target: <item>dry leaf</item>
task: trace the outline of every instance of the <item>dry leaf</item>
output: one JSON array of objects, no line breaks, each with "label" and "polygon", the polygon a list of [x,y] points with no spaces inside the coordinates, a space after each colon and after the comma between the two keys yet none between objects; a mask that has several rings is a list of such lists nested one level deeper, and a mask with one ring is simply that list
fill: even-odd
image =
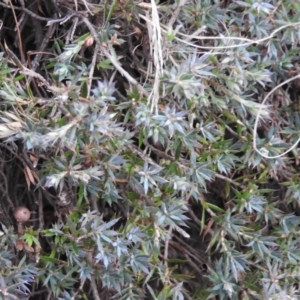
[{"label": "dry leaf", "polygon": [[33,185],[35,184],[35,180],[31,170],[30,170],[28,166],[25,166],[24,169],[25,178],[28,186],[28,190],[30,187],[30,183],[34,184]]},{"label": "dry leaf", "polygon": [[36,167],[38,163],[39,158],[36,157],[30,154],[29,155],[29,159],[30,159],[32,163],[34,168],[36,168]]},{"label": "dry leaf", "polygon": [[24,242],[20,239],[18,239],[16,243],[17,252],[18,251],[22,251],[24,247]]},{"label": "dry leaf", "polygon": [[28,187],[28,191],[30,188],[30,180],[27,173],[26,168],[25,166],[24,168],[24,173],[26,181]]},{"label": "dry leaf", "polygon": [[210,230],[214,222],[214,220],[215,219],[211,218],[206,226],[204,231],[203,234],[203,241],[205,237]]},{"label": "dry leaf", "polygon": [[126,179],[121,179],[115,178],[113,181],[115,182],[126,183],[129,181]]},{"label": "dry leaf", "polygon": [[28,252],[34,252],[34,251],[33,247],[32,247],[28,245],[24,244],[24,250],[26,250]]},{"label": "dry leaf", "polygon": [[31,171],[32,174],[38,183],[39,179],[39,178],[36,172],[31,170]]},{"label": "dry leaf", "polygon": [[36,245],[35,247],[35,251],[36,253],[40,253],[42,249],[41,245]]},{"label": "dry leaf", "polygon": [[137,26],[133,26],[133,32],[138,35],[141,35],[142,33],[141,29]]}]

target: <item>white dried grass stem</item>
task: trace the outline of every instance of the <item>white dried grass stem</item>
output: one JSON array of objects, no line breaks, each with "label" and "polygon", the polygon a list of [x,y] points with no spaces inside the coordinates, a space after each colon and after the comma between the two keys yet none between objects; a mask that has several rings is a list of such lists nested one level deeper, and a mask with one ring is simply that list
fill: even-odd
[{"label": "white dried grass stem", "polygon": [[258,153],[263,157],[269,159],[274,159],[279,158],[285,155],[291,151],[297,146],[300,141],[300,136],[298,139],[290,148],[283,153],[279,155],[273,156],[269,156],[267,155],[257,148],[257,142],[256,144],[257,134],[257,130],[259,119],[261,115],[264,104],[271,94],[275,92],[277,89],[286,84],[298,78],[300,78],[300,74],[297,75],[285,81],[278,85],[274,88],[266,95],[261,104],[261,105],[258,110],[255,121],[253,133],[253,147],[257,153]]},{"label": "white dried grass stem", "polygon": [[159,92],[160,82],[160,78],[163,71],[163,62],[162,47],[161,40],[162,40],[160,24],[159,16],[155,0],[151,0],[152,16],[151,23],[147,22],[150,46],[150,52],[153,57],[153,61],[155,68],[155,76],[154,81],[153,88],[148,98],[148,105],[151,105],[151,111],[157,113],[158,111],[158,103],[160,96]]},{"label": "white dried grass stem", "polygon": [[[193,35],[193,39],[206,40],[232,40],[245,41],[245,43],[233,45],[225,46],[227,45],[219,46],[202,46],[196,45],[187,41],[191,39],[191,35],[187,35],[180,32],[176,32],[176,34],[183,36],[186,40],[181,39],[176,36],[175,37],[176,40],[185,44],[193,47],[199,49],[215,50],[216,49],[220,50],[238,48],[238,47],[249,46],[255,44],[259,44],[272,38],[276,35],[276,33],[288,27],[295,27],[300,26],[300,22],[297,22],[293,23],[289,23],[282,26],[278,28],[273,31],[267,36],[263,38],[255,40],[240,37],[222,36],[198,36],[198,37]],[[161,31],[165,33],[166,34],[168,34],[168,28],[167,26],[162,24],[161,27]],[[150,19],[141,14],[138,16],[147,22],[152,22]]]}]

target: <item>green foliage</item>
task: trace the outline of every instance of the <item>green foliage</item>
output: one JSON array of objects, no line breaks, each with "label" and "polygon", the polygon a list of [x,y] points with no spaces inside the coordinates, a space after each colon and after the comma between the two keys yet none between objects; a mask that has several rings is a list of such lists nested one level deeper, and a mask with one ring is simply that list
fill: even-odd
[{"label": "green foliage", "polygon": [[[140,16],[149,17],[148,8],[132,0],[85,6],[104,17],[100,28],[84,26],[76,33],[77,39],[71,42],[58,37],[52,49],[58,56],[48,58],[42,75],[19,66],[7,50],[0,53],[0,95],[1,99],[0,134],[4,147],[24,163],[27,184],[33,194],[41,193],[55,209],[57,217],[48,224],[44,224],[38,200],[26,203],[38,214],[38,220],[17,233],[12,226],[3,226],[0,241],[0,296],[4,299],[29,299],[34,284],[46,288],[50,299],[99,299],[105,296],[111,299],[264,299],[299,299],[299,212],[300,196],[298,147],[281,158],[281,154],[299,139],[299,83],[278,88],[265,105],[261,103],[266,94],[297,71],[298,56],[300,5],[290,1],[212,1],[204,0],[188,1],[177,11],[177,3],[157,6],[161,20],[163,68],[160,73],[155,51],[147,58],[144,52],[156,47],[151,29],[155,20],[139,33]],[[127,57],[139,76],[123,86]],[[264,154],[278,158],[267,159],[254,150],[253,141],[255,119],[259,113],[257,147]],[[100,54],[84,54],[90,46],[85,42],[92,37]],[[44,88],[42,97],[28,84],[34,79]],[[147,38],[152,47],[142,49],[142,54],[133,55]],[[174,29],[164,26],[177,13]],[[133,36],[140,43],[127,52],[122,47],[132,47]],[[73,14],[87,26],[86,17]],[[14,248],[23,242],[17,256]],[[124,77],[116,76],[115,65]],[[158,104],[155,99],[157,90],[159,95]],[[31,157],[26,161],[25,153]]]}]

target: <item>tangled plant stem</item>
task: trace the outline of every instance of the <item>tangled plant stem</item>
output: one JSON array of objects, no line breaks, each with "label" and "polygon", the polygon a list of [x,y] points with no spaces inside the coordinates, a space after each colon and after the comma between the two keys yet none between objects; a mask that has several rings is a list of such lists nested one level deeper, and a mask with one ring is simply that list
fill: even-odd
[{"label": "tangled plant stem", "polygon": [[[263,107],[259,107],[258,112],[255,119],[253,134],[253,147],[257,153],[264,157],[265,158],[270,159],[274,159],[282,157],[287,154],[295,148],[296,148],[298,144],[300,141],[300,136],[298,139],[289,149],[282,153],[283,154],[273,156],[269,156],[261,152],[257,147],[257,129],[261,112]],[[297,75],[292,77],[273,88],[270,92],[266,95],[261,104],[264,105],[265,103],[268,99],[277,89],[290,82],[298,78],[300,78],[300,74]]]}]

